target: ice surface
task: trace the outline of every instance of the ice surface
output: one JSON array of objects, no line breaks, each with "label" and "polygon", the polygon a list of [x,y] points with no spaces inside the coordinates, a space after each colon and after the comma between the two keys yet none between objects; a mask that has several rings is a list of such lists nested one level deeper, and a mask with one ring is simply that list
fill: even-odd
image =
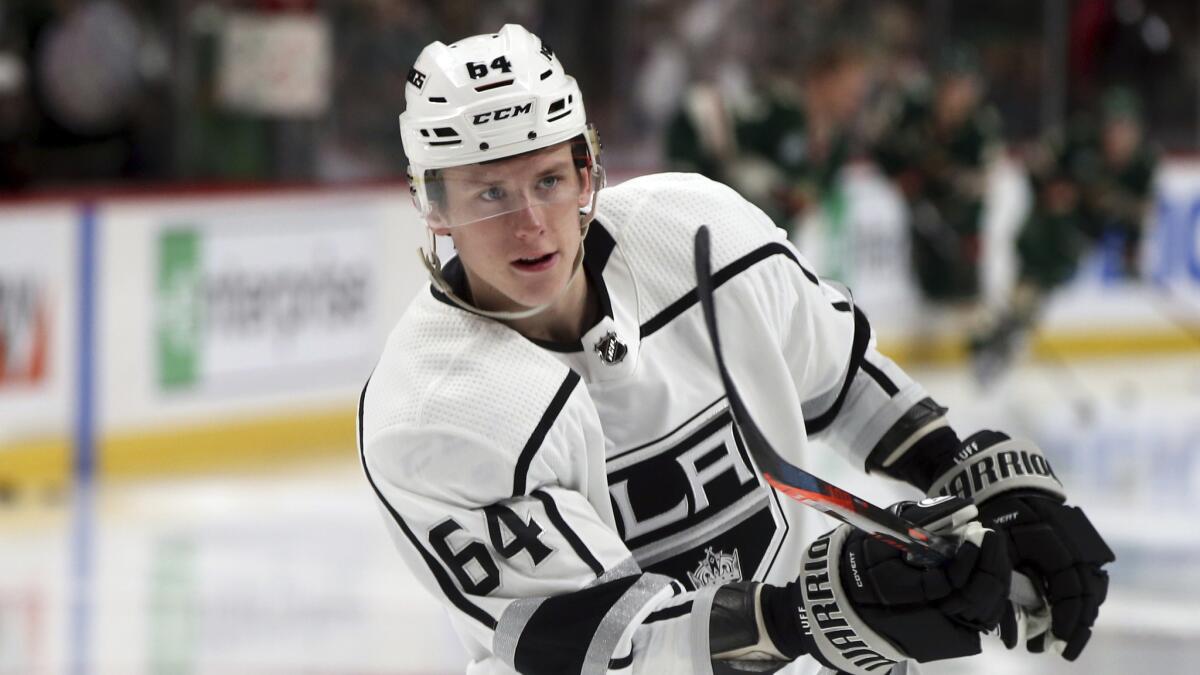
[{"label": "ice surface", "polygon": [[[403,567],[383,525],[381,514],[349,448],[344,462],[241,475],[108,485],[96,494],[87,566],[75,566],[80,522],[65,505],[28,505],[0,510],[0,674],[60,673],[80,655],[88,673],[420,673],[424,675],[462,672],[465,656],[440,608]],[[958,369],[911,371],[947,406],[957,427],[966,431],[985,424],[1029,435],[1045,445],[1074,500],[1084,506],[1118,553],[1110,602],[1105,606],[1092,643],[1076,664],[1054,657],[1007,653],[992,638],[982,659],[924,667],[933,675],[1074,673],[1185,672],[1200,653],[1200,533],[1193,516],[1200,504],[1200,358],[1184,357],[1024,366],[995,388],[982,392]],[[859,474],[834,455],[816,450],[809,459],[814,472],[884,504],[911,492]],[[819,515],[813,527],[829,527]]]}]

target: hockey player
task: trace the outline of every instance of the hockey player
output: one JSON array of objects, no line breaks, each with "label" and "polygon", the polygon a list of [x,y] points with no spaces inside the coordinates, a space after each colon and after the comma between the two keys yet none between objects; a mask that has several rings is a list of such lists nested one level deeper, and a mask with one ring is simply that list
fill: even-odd
[{"label": "hockey player", "polygon": [[1034,151],[1029,167],[1035,196],[1033,207],[1017,238],[1018,280],[1007,305],[993,320],[990,329],[973,340],[974,367],[981,382],[986,383],[1006,370],[1027,334],[1034,328],[1047,301],[1055,289],[1071,279],[1085,254],[1099,247],[1112,248],[1110,267],[1115,276],[1133,279],[1140,276],[1139,258],[1144,227],[1152,201],[1152,183],[1157,164],[1157,151],[1145,137],[1139,99],[1128,89],[1115,87],[1107,91],[1099,103],[1098,114],[1076,116],[1064,131],[1049,135]]},{"label": "hockey player", "polygon": [[972,54],[961,48],[953,50],[941,61],[933,87],[914,88],[906,97],[874,150],[879,166],[895,181],[909,207],[913,270],[925,299],[946,307],[976,304],[980,293],[980,257],[985,175],[989,161],[1000,150],[999,115],[983,98],[983,84]]},{"label": "hockey player", "polygon": [[1081,115],[1070,124],[1065,133],[1050,136],[1042,145],[1030,169],[1038,195],[1033,212],[1017,238],[1022,280],[1048,291],[1070,279],[1088,245],[1112,244],[1117,251],[1115,271],[1121,277],[1138,278],[1140,268],[1138,259],[1146,215],[1150,211],[1152,183],[1157,164],[1157,151],[1145,137],[1138,97],[1126,88],[1111,88],[1100,101],[1098,116]]},{"label": "hockey player", "polygon": [[[754,671],[882,673],[909,658],[926,661],[978,653],[981,632],[1001,622],[1013,564],[1040,580],[1052,606],[1053,630],[1030,641],[1035,650],[1058,641],[1073,660],[1087,641],[1108,581],[1100,566],[1113,557],[1081,512],[1065,505],[1063,491],[1038,448],[990,432],[961,443],[925,391],[876,350],[867,319],[843,294],[822,283],[766,216],[728,188],[693,174],[648,175],[605,190],[597,136],[586,120],[581,93],[549,47],[517,25],[499,32],[426,47],[409,74],[401,129],[416,203],[433,235],[451,236],[458,256],[444,263],[430,250],[421,254],[432,283],[405,311],[360,399],[358,430],[363,467],[405,561],[425,587],[443,600],[471,658],[468,673],[694,673]],[[962,495],[903,507],[906,515],[962,541],[947,566],[924,569],[908,563],[899,552],[845,526],[813,540],[799,525],[802,506],[773,492],[757,473],[735,429],[696,302],[692,237],[702,223],[712,231],[716,310],[726,319],[727,359],[749,405],[787,411],[758,420],[767,436],[798,462],[810,437],[823,437],[865,469],[909,481],[929,494]],[[1017,625],[1006,619],[1003,636],[1015,645]]]},{"label": "hockey player", "polygon": [[855,129],[869,81],[869,62],[860,47],[840,40],[816,52],[800,79],[780,67],[774,76],[764,75],[761,68],[750,79],[754,86],[736,88],[696,81],[689,89],[665,132],[665,154],[672,169],[694,171],[730,186],[764,210],[781,226],[790,230],[797,220],[820,205],[831,218],[841,218],[841,199],[835,182],[850,153]]}]

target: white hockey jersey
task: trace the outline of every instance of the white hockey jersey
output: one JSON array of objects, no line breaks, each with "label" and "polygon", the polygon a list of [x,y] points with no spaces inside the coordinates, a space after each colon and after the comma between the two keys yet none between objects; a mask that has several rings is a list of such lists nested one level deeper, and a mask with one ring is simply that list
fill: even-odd
[{"label": "white hockey jersey", "polygon": [[[430,591],[443,600],[473,660],[467,673],[709,673],[708,613],[717,586],[738,579],[784,583],[796,578],[803,546],[820,532],[800,532],[804,507],[767,488],[734,428],[697,302],[693,262],[693,234],[702,223],[712,230],[715,301],[730,370],[757,422],[778,450],[800,464],[809,438],[819,435],[860,465],[886,430],[926,392],[876,350],[866,319],[841,292],[822,282],[766,216],[727,187],[692,174],[662,174],[639,178],[604,190],[586,243],[585,272],[598,291],[603,317],[575,346],[530,341],[503,324],[460,310],[431,288],[417,297],[395,327],[360,401],[358,439],[365,471],[406,564]],[[817,670],[810,658],[787,671]]]}]

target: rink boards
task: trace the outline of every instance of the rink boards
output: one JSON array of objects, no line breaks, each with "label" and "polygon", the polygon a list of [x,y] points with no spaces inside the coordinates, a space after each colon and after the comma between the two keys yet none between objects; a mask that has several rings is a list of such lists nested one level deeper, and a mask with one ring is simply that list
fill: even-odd
[{"label": "rink boards", "polygon": [[[372,189],[111,198],[82,202],[38,201],[0,205],[0,495],[17,506],[0,510],[0,673],[158,673],[460,673],[463,656],[439,606],[403,568],[355,463],[353,404],[391,324],[425,279],[413,255],[423,238],[402,186]],[[1097,629],[1096,643],[1074,667],[998,652],[984,666],[931,669],[931,674],[1086,672],[1105,675],[1142,667],[1161,671],[1196,658],[1200,536],[1187,514],[1200,504],[1200,353],[1175,323],[1195,326],[1200,316],[1200,167],[1174,163],[1160,175],[1155,229],[1145,252],[1152,284],[1130,285],[1106,276],[1104,256],[1093,257],[1055,304],[1034,346],[1044,358],[1021,362],[1013,376],[981,391],[967,376],[951,342],[944,349],[945,363],[913,370],[963,430],[986,425],[1033,437],[1045,446],[1075,501],[1085,506],[1118,553],[1112,597]],[[866,168],[854,167],[844,179],[850,206],[840,227],[820,222],[797,238],[806,256],[849,281],[891,352],[902,356],[911,345],[909,317],[917,303],[906,265],[903,211],[895,194]],[[997,167],[988,206],[988,297],[1001,298],[1012,269],[1001,254],[1027,199],[1019,175],[1008,165]],[[884,504],[904,494],[817,449],[807,464],[819,474]],[[91,470],[113,480],[87,499],[63,489],[64,482]]]},{"label": "rink boards", "polygon": [[[68,448],[89,446],[95,471],[114,476],[155,475],[216,467],[257,466],[352,448],[354,401],[394,320],[425,281],[414,254],[424,235],[402,184],[375,188],[187,193],[0,203],[0,484],[60,484],[82,459]],[[1170,162],[1161,173],[1144,256],[1147,282],[1129,283],[1113,276],[1110,250],[1089,257],[1075,280],[1052,300],[1046,323],[1033,342],[1034,354],[1053,359],[1200,350],[1200,163]],[[961,362],[961,345],[950,335],[916,336],[913,318],[922,310],[909,267],[903,207],[895,191],[867,166],[849,168],[841,182],[847,208],[839,219],[816,216],[793,239],[819,269],[846,282],[871,317],[884,349],[904,363],[917,339],[946,363]],[[1012,279],[1011,241],[1030,199],[1022,174],[1009,162],[994,167],[987,202],[985,284],[990,303],[1001,302]]]}]

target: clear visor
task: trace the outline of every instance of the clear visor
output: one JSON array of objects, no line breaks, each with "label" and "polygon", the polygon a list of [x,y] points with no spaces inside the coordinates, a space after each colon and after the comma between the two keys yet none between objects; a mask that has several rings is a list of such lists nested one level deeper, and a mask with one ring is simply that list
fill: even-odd
[{"label": "clear visor", "polygon": [[560,211],[567,213],[576,212],[590,204],[591,191],[581,170],[576,168],[569,154],[559,153],[546,156],[535,155],[531,158],[429,171],[423,177],[427,202],[422,214],[431,226],[452,228],[519,217],[547,218]]}]

